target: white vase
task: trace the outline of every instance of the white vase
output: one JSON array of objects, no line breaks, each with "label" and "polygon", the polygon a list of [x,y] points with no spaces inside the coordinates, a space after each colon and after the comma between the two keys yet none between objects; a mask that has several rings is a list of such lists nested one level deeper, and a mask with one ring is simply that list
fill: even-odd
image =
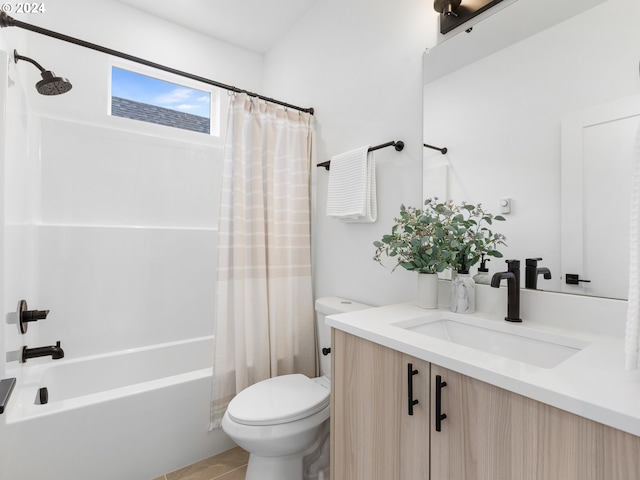
[{"label": "white vase", "polygon": [[468,273],[466,274],[459,273],[451,280],[451,295],[450,308],[452,312],[461,313],[475,313],[475,283]]},{"label": "white vase", "polygon": [[418,273],[418,307],[429,309],[434,309],[438,308],[438,275],[429,273]]}]

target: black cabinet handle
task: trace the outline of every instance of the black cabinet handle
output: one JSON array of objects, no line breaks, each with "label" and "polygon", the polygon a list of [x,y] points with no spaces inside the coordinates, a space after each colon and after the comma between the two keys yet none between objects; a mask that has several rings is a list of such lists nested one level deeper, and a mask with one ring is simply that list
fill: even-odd
[{"label": "black cabinet handle", "polygon": [[408,415],[413,415],[413,409],[414,405],[418,404],[419,400],[413,398],[413,376],[419,373],[418,370],[413,370],[413,363],[408,363]]},{"label": "black cabinet handle", "polygon": [[441,432],[441,424],[442,420],[446,419],[447,415],[442,413],[442,403],[441,398],[442,392],[442,388],[447,386],[447,383],[442,381],[442,377],[440,375],[436,375],[436,380],[435,403],[435,429],[437,432]]}]

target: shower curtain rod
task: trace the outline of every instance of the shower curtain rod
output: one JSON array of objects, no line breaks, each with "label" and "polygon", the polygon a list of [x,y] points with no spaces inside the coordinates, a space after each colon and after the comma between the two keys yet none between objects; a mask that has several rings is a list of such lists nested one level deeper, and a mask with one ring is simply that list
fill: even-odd
[{"label": "shower curtain rod", "polygon": [[289,108],[308,113],[314,115],[314,108],[305,108],[286,103],[272,98],[267,97],[242,89],[172,68],[121,52],[72,37],[36,26],[17,20],[9,16],[4,12],[0,12],[0,27],[17,27],[60,40],[131,61],[200,82],[218,87],[236,93],[245,93],[250,96]]}]

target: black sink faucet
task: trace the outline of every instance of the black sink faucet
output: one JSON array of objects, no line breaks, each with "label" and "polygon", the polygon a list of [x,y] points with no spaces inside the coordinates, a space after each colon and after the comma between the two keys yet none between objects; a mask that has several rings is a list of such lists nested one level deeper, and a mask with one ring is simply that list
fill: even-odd
[{"label": "black sink faucet", "polygon": [[492,278],[490,287],[499,288],[500,284],[503,279],[507,280],[507,285],[508,289],[507,294],[507,315],[504,320],[511,322],[522,322],[519,311],[520,307],[520,260],[505,260],[508,265],[508,270],[504,272],[495,273]]},{"label": "black sink faucet", "polygon": [[543,278],[548,280],[552,278],[549,268],[545,267],[538,267],[537,262],[542,260],[542,258],[530,258],[526,260],[525,275],[525,288],[530,289],[537,289],[537,281],[539,275],[543,275]]},{"label": "black sink faucet", "polygon": [[40,347],[31,348],[23,347],[22,354],[22,361],[23,363],[28,360],[26,359],[47,356],[51,356],[53,360],[60,359],[64,357],[64,352],[61,346],[60,341],[57,341],[55,345]]}]

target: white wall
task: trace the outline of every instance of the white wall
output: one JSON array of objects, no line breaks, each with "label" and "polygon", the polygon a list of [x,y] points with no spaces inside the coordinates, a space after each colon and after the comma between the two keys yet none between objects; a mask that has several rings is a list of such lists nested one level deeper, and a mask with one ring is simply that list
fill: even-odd
[{"label": "white wall", "polygon": [[314,168],[315,212],[314,229],[315,296],[338,295],[375,305],[415,299],[417,279],[414,274],[399,269],[392,274],[372,260],[374,252],[373,242],[389,231],[401,203],[416,205],[421,202],[422,141],[422,53],[426,47],[435,43],[437,14],[429,1],[419,0],[323,0],[316,3],[290,33],[265,58],[265,89],[269,95],[303,106],[316,108],[315,164],[329,159],[334,155],[365,144],[375,145],[394,140],[403,140],[407,147],[399,154],[391,147],[377,152],[378,221],[373,224],[345,224],[325,216],[328,171]]}]

